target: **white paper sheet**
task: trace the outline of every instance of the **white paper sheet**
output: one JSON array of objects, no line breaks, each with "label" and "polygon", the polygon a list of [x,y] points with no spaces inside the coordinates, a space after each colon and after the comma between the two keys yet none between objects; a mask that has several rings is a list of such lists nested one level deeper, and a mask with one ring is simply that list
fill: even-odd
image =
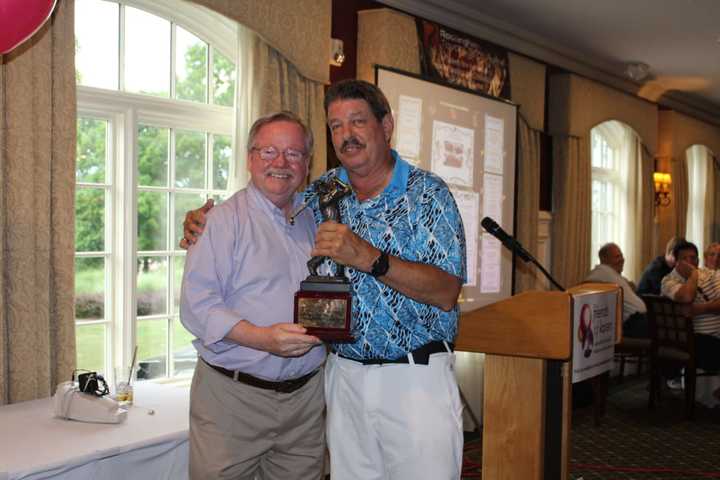
[{"label": "white paper sheet", "polygon": [[449,184],[469,187],[473,187],[474,145],[474,130],[440,121],[433,121],[432,159],[432,170]]}]

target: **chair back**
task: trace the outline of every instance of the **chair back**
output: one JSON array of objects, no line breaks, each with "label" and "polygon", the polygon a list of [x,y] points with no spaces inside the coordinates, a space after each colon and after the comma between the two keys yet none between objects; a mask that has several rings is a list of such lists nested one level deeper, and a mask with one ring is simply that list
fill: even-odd
[{"label": "chair back", "polygon": [[[656,401],[660,400],[663,383],[662,379],[663,369],[667,368],[680,367],[684,368],[685,412],[686,419],[693,419],[696,396],[696,381],[698,375],[716,375],[718,372],[708,372],[698,373],[697,368],[693,320],[689,304],[679,304],[667,298],[653,295],[643,295],[643,299],[646,304],[649,328],[651,339],[651,381],[648,407],[654,410]],[[677,370],[665,370],[665,373],[676,374]]]},{"label": "chair back", "polygon": [[689,368],[694,368],[695,358],[695,340],[693,322],[688,305],[677,303],[666,297],[654,295],[643,295],[642,297],[647,307],[647,312],[650,336],[652,343],[651,349],[659,358],[686,364]]}]

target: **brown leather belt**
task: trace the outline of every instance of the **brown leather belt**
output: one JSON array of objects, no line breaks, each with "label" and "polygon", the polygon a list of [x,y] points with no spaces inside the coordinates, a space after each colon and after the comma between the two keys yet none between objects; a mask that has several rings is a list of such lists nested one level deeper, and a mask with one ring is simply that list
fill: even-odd
[{"label": "brown leather belt", "polygon": [[237,370],[229,370],[219,366],[213,365],[202,359],[203,362],[216,371],[234,380],[247,385],[268,390],[273,390],[280,393],[291,393],[297,390],[303,386],[313,377],[318,373],[319,368],[303,376],[293,379],[281,381],[270,381],[262,379]]}]

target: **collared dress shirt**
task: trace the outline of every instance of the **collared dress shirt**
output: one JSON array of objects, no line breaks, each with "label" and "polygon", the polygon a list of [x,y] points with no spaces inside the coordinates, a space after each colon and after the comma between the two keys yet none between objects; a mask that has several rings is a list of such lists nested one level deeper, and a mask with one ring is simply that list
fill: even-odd
[{"label": "collared dress shirt", "polygon": [[[392,154],[395,161],[391,182],[379,196],[360,202],[353,192],[339,203],[342,222],[348,224],[354,232],[377,248],[405,260],[433,265],[460,279],[463,284],[466,280],[466,256],[464,231],[460,214],[450,191],[441,178],[434,174],[410,165],[393,150]],[[396,359],[431,341],[453,341],[457,332],[458,306],[447,313],[437,307],[415,301],[384,284],[368,274],[348,267],[345,272],[352,282],[352,332],[356,339],[355,343],[336,343],[332,348],[341,355],[355,359],[383,358]],[[341,180],[348,182],[347,171],[341,166],[324,175],[336,175]],[[323,222],[317,200],[311,203],[318,223]]]},{"label": "collared dress shirt", "polygon": [[[235,324],[244,319],[257,326],[268,326],[282,322],[293,323],[294,294],[308,274],[307,263],[313,245],[316,228],[311,212],[305,211],[297,217],[294,225],[290,225],[283,212],[265,197],[251,182],[247,188],[238,192],[209,212],[204,233],[187,254],[182,287],[180,311],[182,324],[197,337],[193,344],[201,357],[209,363],[231,370],[237,370],[271,381],[284,380],[299,377],[314,370],[325,360],[325,348],[320,344],[301,357],[287,358],[242,346],[225,338]],[[293,201],[296,206],[301,202],[298,194]]]}]

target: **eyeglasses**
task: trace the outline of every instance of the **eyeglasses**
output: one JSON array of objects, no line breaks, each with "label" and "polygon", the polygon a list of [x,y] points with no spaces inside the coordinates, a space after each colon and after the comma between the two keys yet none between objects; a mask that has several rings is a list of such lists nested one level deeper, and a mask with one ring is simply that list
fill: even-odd
[{"label": "eyeglasses", "polygon": [[267,146],[265,147],[253,147],[250,151],[257,152],[262,160],[269,163],[275,160],[281,153],[288,162],[297,164],[303,161],[306,155],[303,151],[290,148],[285,149],[281,152],[273,146]]}]

